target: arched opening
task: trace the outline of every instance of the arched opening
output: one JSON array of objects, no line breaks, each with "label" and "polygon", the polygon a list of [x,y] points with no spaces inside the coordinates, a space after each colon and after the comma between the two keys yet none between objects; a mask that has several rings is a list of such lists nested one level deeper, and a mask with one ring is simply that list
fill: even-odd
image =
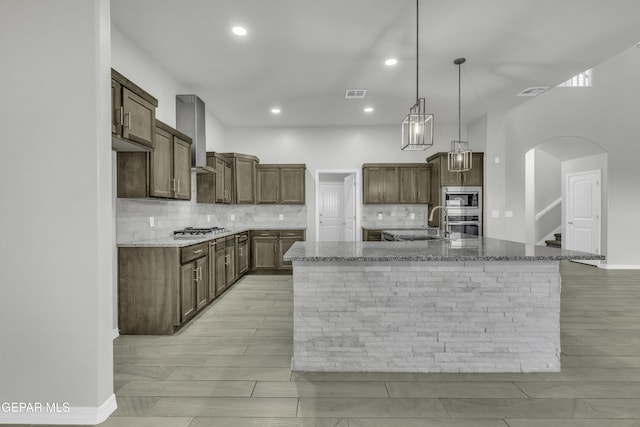
[{"label": "arched opening", "polygon": [[[527,244],[544,244],[548,240],[555,240],[554,234],[562,235],[566,232],[567,196],[567,175],[600,170],[601,212],[600,216],[601,226],[600,231],[601,253],[606,253],[607,152],[597,142],[578,136],[558,136],[540,142],[526,153],[525,187],[526,239]],[[563,242],[562,247],[567,247]]]}]

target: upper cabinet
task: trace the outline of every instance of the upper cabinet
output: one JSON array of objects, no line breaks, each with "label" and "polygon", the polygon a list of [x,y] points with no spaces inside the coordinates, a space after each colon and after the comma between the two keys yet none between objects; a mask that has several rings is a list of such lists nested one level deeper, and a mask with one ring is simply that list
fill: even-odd
[{"label": "upper cabinet", "polygon": [[448,172],[448,153],[442,152],[429,157],[427,160],[433,167],[434,172],[433,177],[438,187],[443,186],[483,186],[483,172],[484,154],[480,152],[474,152],[472,155],[472,170],[465,172]]},{"label": "upper cabinet", "polygon": [[112,109],[112,141],[113,149],[117,151],[151,151],[154,147],[155,112],[158,105],[158,100],[146,92],[116,71],[112,69],[111,93]]},{"label": "upper cabinet", "polygon": [[430,175],[431,166],[427,164],[363,164],[363,204],[415,204],[428,203],[430,199]]},{"label": "upper cabinet", "polygon": [[302,164],[257,164],[256,170],[257,204],[305,204],[305,182],[306,165]]},{"label": "upper cabinet", "polygon": [[160,121],[156,120],[154,132],[155,149],[151,152],[119,152],[117,158],[117,177],[118,181],[117,196],[123,198],[135,198],[154,197],[172,199],[189,200],[191,196],[191,139],[187,136]]},{"label": "upper cabinet", "polygon": [[224,171],[230,175],[229,183],[230,203],[237,204],[256,204],[256,166],[260,160],[257,157],[249,155],[236,153],[220,153],[219,155],[230,167],[229,172]]}]

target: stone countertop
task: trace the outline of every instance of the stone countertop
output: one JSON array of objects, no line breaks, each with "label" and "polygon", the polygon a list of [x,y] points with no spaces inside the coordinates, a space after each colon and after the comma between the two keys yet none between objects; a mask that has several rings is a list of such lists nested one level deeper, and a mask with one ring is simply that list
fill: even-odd
[{"label": "stone countertop", "polygon": [[295,230],[305,230],[305,228],[297,227],[285,227],[279,228],[273,227],[257,228],[244,228],[232,229],[227,232],[216,234],[211,234],[190,238],[174,238],[173,236],[169,236],[152,239],[118,243],[116,247],[185,247],[233,235],[239,233],[255,230],[274,230],[278,231]]},{"label": "stone countertop", "polygon": [[602,260],[606,258],[601,255],[526,244],[498,239],[483,237],[447,240],[443,239],[412,241],[364,242],[296,242],[282,258],[287,261],[362,261],[515,261],[547,261],[570,260]]}]

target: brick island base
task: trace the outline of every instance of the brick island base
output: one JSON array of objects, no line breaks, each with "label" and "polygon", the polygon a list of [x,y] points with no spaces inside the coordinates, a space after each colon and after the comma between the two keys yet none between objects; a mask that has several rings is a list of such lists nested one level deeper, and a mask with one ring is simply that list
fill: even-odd
[{"label": "brick island base", "polygon": [[387,372],[560,372],[560,301],[561,281],[558,261],[441,261],[294,261],[294,328],[292,370],[297,371]]}]

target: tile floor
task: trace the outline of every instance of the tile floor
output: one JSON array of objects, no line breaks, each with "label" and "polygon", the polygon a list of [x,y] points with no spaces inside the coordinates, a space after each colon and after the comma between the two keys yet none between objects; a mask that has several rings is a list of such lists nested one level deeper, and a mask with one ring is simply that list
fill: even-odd
[{"label": "tile floor", "polygon": [[292,282],[290,276],[248,276],[174,337],[122,336],[115,341],[115,389],[119,408],[101,427],[482,427],[623,427],[640,426],[640,272],[602,270],[574,263],[562,263],[561,270],[563,279],[561,324],[562,332],[562,373],[553,374],[297,373],[289,370],[292,347]]}]

